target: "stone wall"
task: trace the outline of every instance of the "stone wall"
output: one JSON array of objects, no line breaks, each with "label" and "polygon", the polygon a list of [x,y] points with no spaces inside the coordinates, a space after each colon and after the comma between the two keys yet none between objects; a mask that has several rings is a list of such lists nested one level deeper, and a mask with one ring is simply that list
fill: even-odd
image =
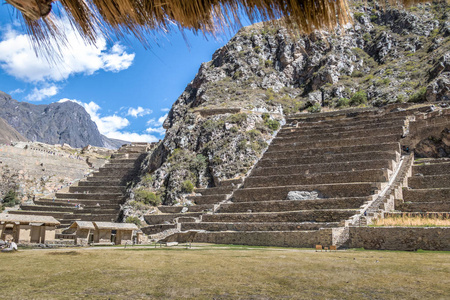
[{"label": "stone wall", "polygon": [[316,231],[305,231],[285,232],[281,233],[276,231],[270,232],[265,231],[243,232],[200,232],[196,235],[195,242],[199,242],[221,244],[252,245],[253,246],[271,246],[290,247],[313,248],[318,244],[326,246],[332,245],[332,229],[323,229]]},{"label": "stone wall", "polygon": [[375,250],[404,250],[409,251],[421,249],[424,250],[429,250],[450,251],[450,227],[350,227],[348,245],[351,248],[361,248]]}]

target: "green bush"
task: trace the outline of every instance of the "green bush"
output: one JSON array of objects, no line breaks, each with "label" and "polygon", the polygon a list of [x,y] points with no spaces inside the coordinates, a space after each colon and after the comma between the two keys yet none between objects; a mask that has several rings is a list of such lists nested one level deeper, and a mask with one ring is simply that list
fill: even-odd
[{"label": "green bush", "polygon": [[240,125],[246,121],[247,119],[247,114],[243,113],[237,113],[232,115],[227,118],[227,121],[231,123]]},{"label": "green bush", "polygon": [[247,135],[249,136],[250,140],[254,140],[261,136],[261,132],[260,131],[256,129],[252,129],[252,130],[247,131]]},{"label": "green bush", "polygon": [[134,216],[128,216],[126,219],[126,223],[133,223],[138,226],[141,226],[141,222],[139,218]]},{"label": "green bush", "polygon": [[351,75],[351,77],[363,77],[364,75],[364,73],[358,70],[354,70]]},{"label": "green bush", "polygon": [[182,191],[186,193],[192,193],[194,190],[194,184],[189,180],[185,180],[182,184]]},{"label": "green bush", "polygon": [[419,89],[419,91],[410,96],[408,102],[417,103],[424,102],[426,99],[426,87],[423,87]]},{"label": "green bush", "polygon": [[340,107],[345,107],[349,106],[350,102],[350,99],[346,98],[340,98],[337,103],[337,106]]},{"label": "green bush", "polygon": [[359,92],[354,93],[350,99],[350,105],[352,106],[356,106],[367,103],[367,95],[366,93],[362,91],[357,91]]},{"label": "green bush", "polygon": [[17,197],[17,195],[15,191],[13,190],[9,190],[3,199],[3,205],[6,207],[11,207],[15,206],[15,205],[20,203],[20,201]]},{"label": "green bush", "polygon": [[309,107],[308,106],[308,110],[307,108],[308,112],[313,113],[317,113],[321,111],[321,105],[319,103],[315,103],[315,104]]},{"label": "green bush", "polygon": [[135,197],[136,201],[143,202],[143,203],[148,205],[157,206],[161,204],[161,200],[160,196],[154,193],[155,192],[148,191],[144,189],[139,189],[135,191]]}]

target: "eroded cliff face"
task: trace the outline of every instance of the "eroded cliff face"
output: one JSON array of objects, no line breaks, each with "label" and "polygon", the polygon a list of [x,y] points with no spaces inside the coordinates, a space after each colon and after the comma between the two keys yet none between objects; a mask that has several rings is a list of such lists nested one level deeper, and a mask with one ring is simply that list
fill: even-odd
[{"label": "eroded cliff face", "polygon": [[174,104],[164,124],[167,131],[164,139],[156,150],[148,156],[142,167],[142,173],[148,179],[137,184],[137,189],[146,189],[160,194],[165,205],[185,201],[182,194],[190,192],[187,181],[198,187],[214,186],[224,179],[242,176],[251,168],[261,155],[284,115],[304,111],[314,112],[352,106],[378,106],[395,102],[448,101],[450,97],[450,34],[449,7],[444,2],[423,5],[406,10],[392,9],[383,9],[374,2],[353,2],[354,24],[339,27],[333,32],[319,32],[306,36],[297,35],[278,25],[262,23],[243,28],[223,47],[216,51],[211,61],[202,64],[197,75]]}]

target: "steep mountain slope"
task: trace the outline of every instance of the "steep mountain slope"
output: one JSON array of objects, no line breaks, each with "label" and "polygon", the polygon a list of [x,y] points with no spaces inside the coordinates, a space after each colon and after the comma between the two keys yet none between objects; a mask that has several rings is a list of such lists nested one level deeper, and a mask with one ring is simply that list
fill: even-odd
[{"label": "steep mountain slope", "polygon": [[420,5],[406,10],[383,8],[373,1],[363,2],[352,2],[355,24],[338,27],[334,32],[318,32],[307,36],[290,33],[284,28],[276,24],[262,23],[243,28],[223,47],[216,51],[211,61],[201,65],[197,75],[174,104],[164,124],[167,130],[165,138],[156,150],[150,154],[142,167],[143,179],[135,189],[146,189],[161,195],[164,204],[188,201],[184,197],[191,189],[185,189],[186,180],[198,187],[217,186],[221,180],[242,176],[253,166],[271,138],[271,134],[276,127],[271,125],[283,121],[283,114],[339,109],[350,106],[377,106],[397,102],[446,101],[450,99],[450,34],[449,7],[444,2]]},{"label": "steep mountain slope", "polygon": [[52,103],[48,105],[36,105],[24,102],[19,102],[11,98],[11,96],[5,93],[0,91],[0,117],[4,118],[8,123],[29,140],[43,142],[49,144],[61,144],[66,143],[76,148],[83,147],[89,145],[112,148],[117,148],[121,145],[128,142],[113,140],[101,135],[97,127],[83,107],[75,103],[68,101],[61,103]]},{"label": "steep mountain slope", "polygon": [[24,137],[7,123],[6,121],[1,118],[0,119],[0,144],[8,144],[12,141],[26,141],[26,138]]}]

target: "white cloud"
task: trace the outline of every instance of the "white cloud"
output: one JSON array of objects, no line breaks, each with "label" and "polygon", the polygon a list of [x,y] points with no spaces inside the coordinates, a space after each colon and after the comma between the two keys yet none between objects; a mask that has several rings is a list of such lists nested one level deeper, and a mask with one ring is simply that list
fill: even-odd
[{"label": "white cloud", "polygon": [[160,134],[158,135],[163,135],[165,134],[165,130],[162,126],[162,125],[167,117],[168,115],[167,113],[156,120],[153,118],[147,121],[147,126],[152,126],[148,128],[147,127],[146,132],[150,133],[154,133],[153,132]]},{"label": "white cloud", "polygon": [[34,83],[43,82],[48,84],[65,80],[70,76],[76,74],[80,74],[91,75],[100,69],[109,72],[118,72],[127,69],[132,65],[135,55],[134,53],[127,53],[124,47],[117,43],[109,48],[104,37],[99,37],[96,45],[85,44],[77,32],[72,29],[68,21],[64,19],[56,20],[61,23],[66,34],[68,42],[68,47],[61,47],[61,56],[64,60],[53,65],[42,57],[36,57],[34,50],[31,48],[29,38],[10,27],[4,28],[3,35],[0,42],[0,67],[7,73],[21,80]]},{"label": "white cloud", "polygon": [[20,94],[25,92],[25,90],[23,89],[17,88],[17,89],[7,92],[12,95],[15,94]]},{"label": "white cloud", "polygon": [[121,130],[130,125],[130,123],[128,119],[116,115],[102,116],[100,115],[99,110],[101,110],[101,107],[93,101],[86,103],[76,100],[64,98],[57,102],[62,102],[71,101],[77,103],[85,108],[85,109],[91,117],[92,121],[94,121],[99,129],[100,133],[110,138],[119,139],[132,142],[155,142],[159,140],[159,139],[152,135],[135,133]]},{"label": "white cloud", "polygon": [[169,112],[170,110],[170,108],[162,108],[161,111],[164,112]]},{"label": "white cloud", "polygon": [[58,87],[54,85],[50,85],[50,86],[45,87],[38,89],[39,88],[34,88],[31,94],[28,95],[24,98],[29,101],[40,101],[48,97],[55,96],[58,92]]},{"label": "white cloud", "polygon": [[134,108],[130,107],[128,110],[127,115],[135,117],[135,118],[144,116],[152,113],[152,110],[147,108],[145,109],[139,106],[140,107]]}]

